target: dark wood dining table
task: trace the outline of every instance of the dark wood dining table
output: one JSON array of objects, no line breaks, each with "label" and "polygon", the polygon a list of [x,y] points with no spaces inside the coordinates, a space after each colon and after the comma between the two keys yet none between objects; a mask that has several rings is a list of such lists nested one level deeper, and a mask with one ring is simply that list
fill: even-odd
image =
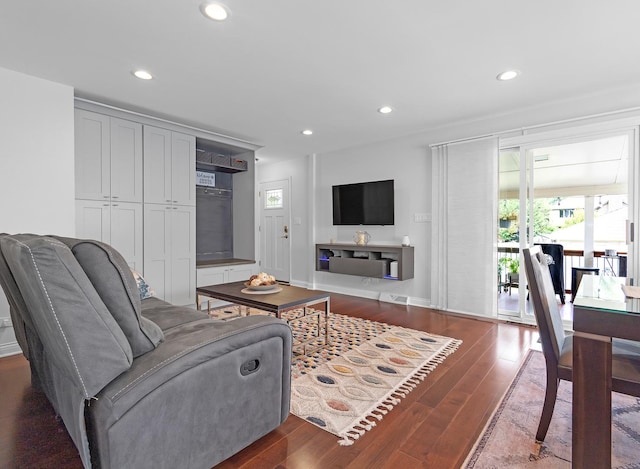
[{"label": "dark wood dining table", "polygon": [[574,307],[573,371],[572,468],[604,468],[611,467],[611,408],[612,338],[619,338],[640,341],[640,300],[636,298],[627,298],[622,290],[622,286],[627,282],[625,278],[609,276],[584,275],[573,303]]}]

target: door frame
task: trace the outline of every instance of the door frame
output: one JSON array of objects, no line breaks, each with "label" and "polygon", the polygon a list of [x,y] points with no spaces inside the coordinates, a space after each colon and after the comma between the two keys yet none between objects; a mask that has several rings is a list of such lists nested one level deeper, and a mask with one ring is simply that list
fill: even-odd
[{"label": "door frame", "polygon": [[[499,151],[518,148],[520,152],[521,170],[525,167],[520,176],[520,188],[529,186],[532,182],[533,174],[527,179],[530,163],[526,157],[527,153],[534,148],[588,141],[615,135],[627,134],[629,138],[628,189],[629,215],[630,225],[627,233],[630,240],[638,242],[640,231],[640,205],[637,200],[640,189],[640,175],[637,171],[640,167],[640,117],[636,117],[567,127],[568,123],[557,124],[530,129],[528,134],[517,136],[499,138]],[[637,284],[636,278],[640,272],[640,249],[633,243],[629,243],[627,272],[632,284]],[[520,197],[520,213],[529,206],[533,208],[533,190],[529,196],[521,190]],[[526,225],[525,216],[521,219],[520,234],[520,258],[522,266],[522,249],[527,247],[526,242],[526,228],[521,225]],[[530,322],[525,315],[526,302],[525,297],[520,297],[520,320],[526,323]],[[527,280],[525,275],[520,277],[520,286],[524,292],[527,287]],[[552,128],[557,125],[563,128]],[[497,223],[496,225],[496,240],[497,238]],[[530,231],[534,230],[531,224]],[[497,249],[494,257],[497,258]],[[497,214],[497,205],[495,209]]]}]

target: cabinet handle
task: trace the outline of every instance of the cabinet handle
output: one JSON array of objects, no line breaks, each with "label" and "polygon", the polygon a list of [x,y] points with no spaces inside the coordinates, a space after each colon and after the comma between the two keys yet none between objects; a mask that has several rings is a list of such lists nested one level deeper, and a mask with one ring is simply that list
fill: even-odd
[{"label": "cabinet handle", "polygon": [[119,204],[112,204],[113,207],[115,207],[119,206]]},{"label": "cabinet handle", "polygon": [[120,198],[117,196],[112,195],[111,197],[114,199]]},{"label": "cabinet handle", "polygon": [[171,200],[165,200],[166,202],[171,203]]},{"label": "cabinet handle", "polygon": [[177,207],[173,207],[173,210],[177,210],[178,208]]},{"label": "cabinet handle", "polygon": [[108,207],[109,205],[110,204],[107,203],[103,204],[103,206]]},{"label": "cabinet handle", "polygon": [[173,203],[178,203],[178,200],[173,200]]},{"label": "cabinet handle", "polygon": [[107,198],[107,199],[111,196],[107,195],[104,195],[103,198]]},{"label": "cabinet handle", "polygon": [[167,210],[170,210],[172,208],[168,206],[164,208]]}]

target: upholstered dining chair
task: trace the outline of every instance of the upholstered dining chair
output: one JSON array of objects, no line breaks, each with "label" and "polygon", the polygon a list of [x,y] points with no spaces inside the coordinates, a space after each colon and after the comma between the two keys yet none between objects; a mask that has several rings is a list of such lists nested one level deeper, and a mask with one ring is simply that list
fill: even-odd
[{"label": "upholstered dining chair", "polygon": [[[540,442],[544,441],[551,421],[560,380],[572,381],[573,336],[565,333],[549,269],[540,246],[535,246],[523,250],[526,275],[535,317],[539,330],[546,367],[546,390],[542,413],[536,435],[536,440]],[[625,394],[640,397],[640,343],[614,339],[612,346],[612,390]]]}]

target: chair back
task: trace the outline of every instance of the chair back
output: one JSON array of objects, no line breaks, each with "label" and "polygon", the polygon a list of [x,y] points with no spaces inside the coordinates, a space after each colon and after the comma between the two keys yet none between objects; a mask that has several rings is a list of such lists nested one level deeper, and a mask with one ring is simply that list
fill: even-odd
[{"label": "chair back", "polygon": [[543,352],[548,365],[557,366],[565,336],[562,320],[556,298],[553,284],[546,258],[540,246],[534,246],[523,250],[525,267],[534,313],[541,337]]},{"label": "chair back", "polygon": [[540,246],[543,253],[548,256],[545,256],[556,295],[557,294],[564,295],[564,252],[563,245],[552,243],[536,243],[536,245]]}]

